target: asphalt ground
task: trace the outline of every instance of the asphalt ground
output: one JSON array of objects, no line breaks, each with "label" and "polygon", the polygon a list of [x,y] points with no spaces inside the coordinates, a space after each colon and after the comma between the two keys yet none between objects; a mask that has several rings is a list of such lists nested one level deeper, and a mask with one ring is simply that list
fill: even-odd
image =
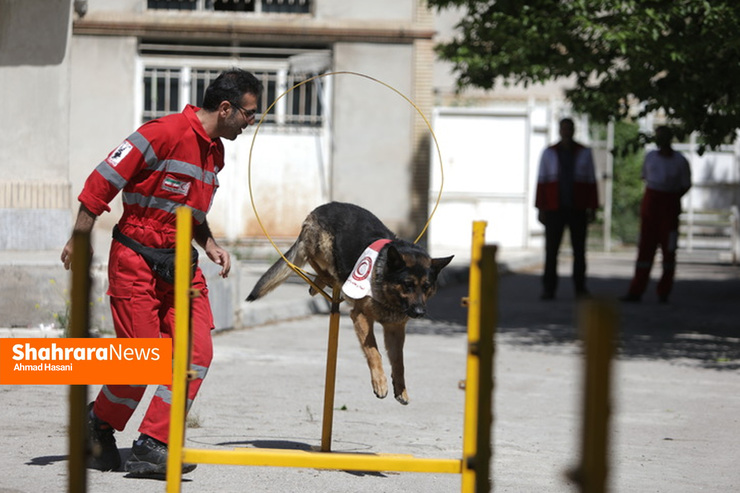
[{"label": "asphalt ground", "polygon": [[[718,263],[714,257],[680,254],[677,280],[670,304],[659,304],[651,291],[640,304],[616,304],[619,316],[618,357],[614,360],[608,485],[615,492],[740,492],[740,412],[740,267]],[[570,492],[578,490],[565,474],[578,462],[581,424],[582,351],[578,333],[578,302],[573,298],[567,273],[570,259],[563,255],[561,285],[556,301],[540,302],[540,267],[514,268],[500,277],[496,339],[492,479],[494,492]],[[328,317],[323,314],[296,317],[286,309],[287,319],[242,330],[214,334],[215,354],[211,369],[191,412],[185,445],[226,450],[243,447],[309,450],[320,444]],[[466,313],[459,300],[468,293],[462,266],[460,276],[452,276],[430,304],[428,319],[409,323],[405,354],[410,404],[404,407],[391,398],[379,401],[371,391],[369,374],[347,315],[341,317],[332,450],[340,452],[410,454],[417,457],[461,458],[464,396],[457,383],[465,377]],[[0,386],[0,493],[67,490],[67,386]],[[460,492],[460,476],[453,474],[343,471],[202,464],[183,479],[182,492]],[[613,300],[625,292],[633,269],[633,254],[611,255],[589,254],[589,287],[595,296]],[[88,471],[88,492],[165,492],[165,482],[128,478],[126,473]],[[284,285],[269,296],[289,304],[309,303],[303,285]],[[124,460],[130,450],[143,409],[138,409],[126,431],[116,434]]]}]

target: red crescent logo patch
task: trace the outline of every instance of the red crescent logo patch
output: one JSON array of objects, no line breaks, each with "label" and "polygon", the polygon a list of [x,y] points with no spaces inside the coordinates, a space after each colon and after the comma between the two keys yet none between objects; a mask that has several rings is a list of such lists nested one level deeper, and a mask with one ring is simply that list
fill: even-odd
[{"label": "red crescent logo patch", "polygon": [[369,256],[365,256],[360,262],[355,269],[352,274],[352,278],[357,281],[361,281],[367,278],[371,273],[373,264],[372,260]]}]

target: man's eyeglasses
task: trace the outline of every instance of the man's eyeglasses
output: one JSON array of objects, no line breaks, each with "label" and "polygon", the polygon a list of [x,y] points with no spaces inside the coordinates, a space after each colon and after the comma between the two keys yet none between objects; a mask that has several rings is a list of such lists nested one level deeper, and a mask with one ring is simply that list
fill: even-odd
[{"label": "man's eyeglasses", "polygon": [[255,116],[257,112],[256,110],[247,110],[242,107],[238,104],[231,102],[229,102],[232,106],[236,108],[242,112],[247,120],[249,120]]}]

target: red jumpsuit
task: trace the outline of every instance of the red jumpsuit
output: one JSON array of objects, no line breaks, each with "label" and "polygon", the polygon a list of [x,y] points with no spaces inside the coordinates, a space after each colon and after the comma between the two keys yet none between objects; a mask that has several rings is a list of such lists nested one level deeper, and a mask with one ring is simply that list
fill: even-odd
[{"label": "red jumpsuit", "polygon": [[641,206],[641,227],[635,271],[627,296],[634,299],[640,299],[646,288],[650,278],[650,273],[657,248],[661,247],[662,257],[662,274],[656,289],[660,301],[666,301],[672,289],[675,273],[678,238],[679,217],[681,210],[681,198],[691,186],[691,175],[689,163],[680,153],[674,151],[668,156],[656,151],[652,151],[646,155],[643,167],[643,177],[646,187]]},{"label": "red jumpsuit", "polygon": [[[203,223],[218,186],[217,173],[224,167],[224,148],[220,139],[210,139],[196,114],[198,108],[188,105],[183,112],[147,122],[110,153],[88,178],[79,197],[80,202],[96,216],[111,209],[107,204],[122,190],[123,214],[118,224],[121,232],[146,246],[157,248],[174,248],[176,225],[175,209],[181,205],[192,209],[194,225]],[[172,338],[174,331],[174,299],[173,286],[155,275],[140,255],[114,240],[111,246],[108,271],[110,304],[117,337]],[[196,395],[212,359],[212,342],[210,332],[214,325],[205,279],[198,267],[191,286],[202,293],[192,300],[192,368],[197,371],[197,378],[188,385],[188,409]],[[123,430],[145,392],[146,386],[106,385],[101,390],[94,403],[94,413],[119,431]],[[171,386],[158,386],[138,431],[168,443]]]}]

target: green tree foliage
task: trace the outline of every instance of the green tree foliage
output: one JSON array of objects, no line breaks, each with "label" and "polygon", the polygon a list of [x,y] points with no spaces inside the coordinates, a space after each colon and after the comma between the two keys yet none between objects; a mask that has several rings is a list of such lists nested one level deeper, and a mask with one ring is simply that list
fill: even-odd
[{"label": "green tree foliage", "polygon": [[566,94],[577,112],[588,114],[596,121],[619,120],[629,115],[638,102],[640,116],[662,108],[675,124],[678,138],[697,130],[703,137],[703,144],[713,148],[734,138],[736,128],[740,127],[740,91],[736,88],[740,73],[740,0],[427,0],[429,5],[439,9],[459,7],[464,13],[458,25],[457,38],[436,47],[441,58],[453,62],[458,74],[458,87],[474,86],[490,90],[497,82],[531,84],[562,77],[571,77],[575,85]]},{"label": "green tree foliage", "polygon": [[612,209],[612,235],[625,243],[636,243],[639,237],[640,213],[640,206],[644,190],[642,178],[642,165],[644,158],[643,136],[639,132],[638,125],[622,121],[615,124],[614,135],[614,159]]}]

